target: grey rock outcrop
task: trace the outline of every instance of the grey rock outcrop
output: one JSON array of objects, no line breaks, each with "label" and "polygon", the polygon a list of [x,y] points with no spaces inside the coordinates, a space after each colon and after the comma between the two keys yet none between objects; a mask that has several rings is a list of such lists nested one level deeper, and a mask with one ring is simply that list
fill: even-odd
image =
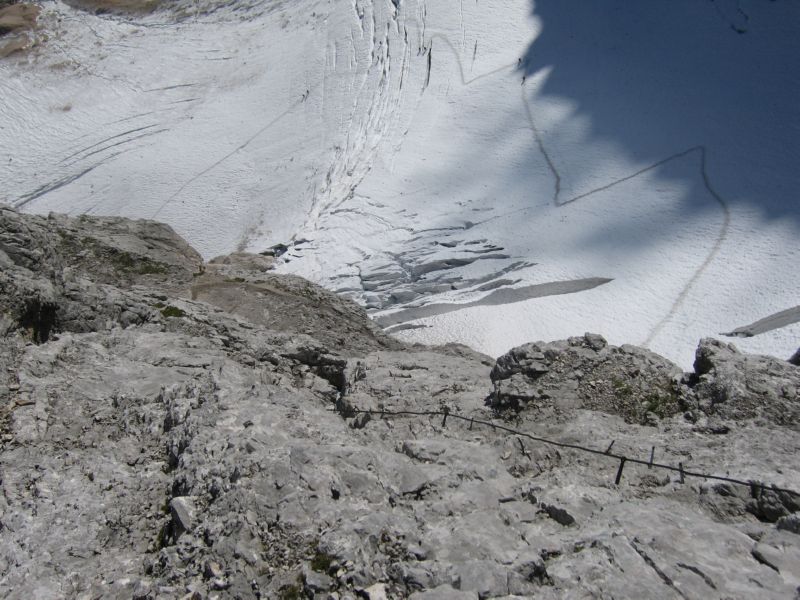
[{"label": "grey rock outcrop", "polygon": [[691,404],[707,415],[724,419],[755,419],[796,428],[800,427],[800,369],[792,363],[767,356],[750,355],[741,353],[733,345],[711,339],[702,339],[698,348],[694,365],[695,372],[690,381],[692,388]]},{"label": "grey rock outcrop", "polygon": [[752,420],[796,428],[800,425],[800,370],[793,363],[772,357],[743,354],[730,344],[711,339],[702,339],[697,350],[693,373],[684,373],[669,361],[645,349],[629,345],[610,347],[600,335],[588,333],[583,336],[557,342],[526,344],[515,348],[499,358],[491,373],[494,388],[488,403],[497,411],[535,411],[550,417],[565,417],[574,409],[590,409],[620,416],[631,423],[654,424],[658,419],[682,413],[692,422],[702,421],[708,429],[722,434],[730,421]]},{"label": "grey rock outcrop", "polygon": [[0,206],[0,311],[4,316],[5,330],[25,330],[35,342],[46,342],[53,333],[61,331],[86,332],[144,323],[154,318],[155,310],[132,288],[144,286],[164,297],[187,285],[202,265],[202,258],[166,225],[150,221],[133,221],[119,218],[71,219],[58,215],[43,217],[22,215],[9,208]]},{"label": "grey rock outcrop", "polygon": [[800,348],[798,348],[798,349],[788,360],[789,363],[794,365],[796,366],[800,366]]},{"label": "grey rock outcrop", "polygon": [[[675,473],[629,464],[619,485],[613,483],[619,461],[524,439],[503,429],[604,449],[613,441],[615,451],[659,462],[798,488],[797,429],[778,409],[795,410],[796,399],[757,390],[794,383],[798,367],[703,342],[703,372],[687,375],[657,355],[633,347],[611,348],[598,335],[518,347],[496,362],[463,346],[407,347],[385,335],[355,305],[300,279],[277,276],[262,257],[234,256],[205,265],[169,228],[147,222],[26,216],[4,208],[0,211],[0,324],[0,596],[7,598],[193,598],[432,599],[606,597],[628,598],[793,597],[800,582],[797,497],[783,492],[680,477]],[[730,379],[739,400],[708,405],[705,394],[712,381]],[[646,408],[650,390],[663,394],[663,412]],[[26,303],[36,298],[49,309],[29,316]],[[613,381],[619,376],[632,392],[621,396]],[[107,263],[122,252],[130,254],[115,269]],[[401,411],[436,415],[390,416]],[[746,365],[747,381],[735,379]]]},{"label": "grey rock outcrop", "polygon": [[567,415],[574,409],[591,409],[621,416],[628,422],[646,423],[656,418],[674,415],[681,410],[680,369],[665,359],[645,349],[627,345],[620,347],[609,346],[603,336],[588,333],[583,336],[546,344],[532,343],[517,347],[500,357],[491,373],[494,389],[490,403],[496,410],[533,410],[546,413],[550,416]]}]

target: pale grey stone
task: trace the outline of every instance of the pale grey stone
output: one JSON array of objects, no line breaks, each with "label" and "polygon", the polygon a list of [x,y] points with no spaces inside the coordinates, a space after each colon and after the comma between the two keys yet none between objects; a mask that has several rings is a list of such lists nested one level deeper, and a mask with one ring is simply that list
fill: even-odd
[{"label": "pale grey stone", "polygon": [[[207,265],[165,225],[110,219],[27,216],[3,207],[0,211],[0,395],[1,399],[0,596],[18,600],[36,597],[181,598],[311,597],[349,599],[383,594],[386,598],[569,597],[793,597],[798,577],[797,498],[786,492],[696,479],[628,463],[619,486],[613,482],[620,461],[547,444],[476,422],[481,420],[543,438],[615,452],[646,460],[655,446],[655,461],[792,488],[798,486],[796,365],[741,353],[731,346],[704,340],[696,373],[687,374],[646,349],[610,346],[591,334],[556,342],[524,344],[495,361],[461,346],[407,347],[378,331],[358,306],[302,280],[265,270],[270,260],[239,255]],[[439,411],[446,406],[451,415],[392,417],[379,411]],[[357,418],[353,408],[378,411]]]},{"label": "pale grey stone", "polygon": [[465,591],[457,590],[449,585],[443,585],[432,589],[421,592],[416,592],[410,595],[408,600],[478,600],[478,593],[471,591]]}]

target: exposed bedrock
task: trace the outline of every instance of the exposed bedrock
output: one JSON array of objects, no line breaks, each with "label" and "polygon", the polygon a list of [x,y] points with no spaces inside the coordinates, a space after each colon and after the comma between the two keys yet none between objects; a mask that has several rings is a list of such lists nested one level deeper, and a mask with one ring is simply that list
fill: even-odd
[{"label": "exposed bedrock", "polygon": [[601,335],[587,333],[582,337],[551,343],[532,343],[517,347],[499,358],[491,373],[494,389],[490,404],[497,410],[507,409],[544,411],[553,416],[567,416],[571,410],[579,408],[593,409],[621,416],[628,422],[645,423],[676,414],[682,409],[681,370],[671,362],[645,349],[629,345],[619,347],[609,346]]},{"label": "exposed bedrock", "polygon": [[695,373],[689,377],[692,394],[688,401],[693,408],[707,414],[726,419],[755,419],[796,428],[800,427],[800,370],[795,364],[771,357],[745,354],[738,351],[734,345],[711,339],[703,339],[698,348],[694,365]]},{"label": "exposed bedrock", "polygon": [[645,349],[631,345],[609,346],[601,336],[589,333],[565,341],[526,344],[515,348],[499,358],[491,373],[494,388],[489,404],[499,412],[507,409],[545,411],[550,416],[568,416],[571,409],[591,409],[621,416],[628,422],[652,423],[661,418],[683,413],[685,419],[693,422],[710,419],[717,423],[751,419],[797,429],[800,419],[800,371],[792,362],[769,357],[741,353],[733,345],[710,339],[702,339],[697,350],[693,373],[684,373],[673,363]]},{"label": "exposed bedrock", "polygon": [[[92,218],[32,217],[2,207],[0,217],[0,598],[232,599],[237,598],[340,600],[608,597],[623,598],[793,598],[800,583],[799,497],[779,489],[705,480],[629,463],[616,485],[619,460],[533,441],[498,426],[544,438],[645,458],[654,453],[656,462],[798,489],[797,366],[777,359],[745,355],[713,339],[701,342],[695,374],[686,374],[656,354],[631,346],[611,347],[597,334],[518,347],[496,361],[462,346],[407,346],[383,334],[357,305],[298,278],[274,275],[269,258],[237,253],[205,264],[172,230],[156,223]],[[390,413],[447,410],[449,418]]]}]

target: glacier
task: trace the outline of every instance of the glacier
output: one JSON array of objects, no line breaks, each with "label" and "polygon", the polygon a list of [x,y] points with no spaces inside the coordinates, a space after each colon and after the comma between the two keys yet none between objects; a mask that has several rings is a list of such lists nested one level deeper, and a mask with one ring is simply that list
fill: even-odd
[{"label": "glacier", "polygon": [[[36,47],[0,60],[0,201],[29,212],[127,216],[165,221],[208,258],[233,251],[274,252],[279,271],[301,275],[366,305],[375,320],[404,340],[428,343],[460,342],[494,356],[529,340],[554,340],[595,330],[614,344],[639,343],[688,367],[699,338],[734,331],[774,315],[800,315],[798,168],[800,157],[800,7],[796,2],[678,0],[666,3],[560,0],[297,0],[179,1],[149,15],[90,14],[58,1],[43,3]],[[788,356],[797,349],[800,325],[795,317],[770,320],[780,326],[735,340],[746,351]]]}]

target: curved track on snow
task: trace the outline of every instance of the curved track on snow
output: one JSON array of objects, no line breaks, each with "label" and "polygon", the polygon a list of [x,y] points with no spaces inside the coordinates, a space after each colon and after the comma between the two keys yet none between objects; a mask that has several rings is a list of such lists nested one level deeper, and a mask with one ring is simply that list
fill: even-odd
[{"label": "curved track on snow", "polygon": [[[731,221],[731,213],[728,203],[712,185],[707,169],[707,149],[705,145],[694,146],[651,163],[632,173],[567,199],[562,199],[562,177],[542,138],[536,123],[527,90],[526,82],[524,77],[521,89],[521,100],[538,149],[545,161],[554,179],[552,202],[555,207],[561,207],[587,199],[594,195],[608,190],[684,157],[696,154],[699,162],[698,172],[704,188],[719,206],[723,216],[723,220],[713,244],[700,265],[693,270],[666,313],[654,325],[641,344],[648,347],[663,328],[676,314],[694,286],[718,254],[728,235]],[[509,303],[550,295],[546,291],[551,284],[547,283],[524,287],[538,290],[529,295],[522,292],[522,287],[519,294],[510,294],[506,303],[490,299],[491,293],[479,300],[463,303],[431,303],[405,309],[379,317],[375,320],[386,327],[417,319],[475,306]],[[448,37],[439,33],[433,33],[429,39],[428,54],[432,54],[434,40],[440,41],[449,49],[456,61],[462,86],[466,87],[490,76],[516,68],[513,62],[470,78],[466,77],[463,63],[460,53]],[[523,208],[516,211],[506,212],[476,223],[481,224],[517,213],[527,212],[532,209]],[[556,292],[552,293],[572,293],[596,287],[591,285],[587,287],[570,288],[570,292]],[[430,78],[430,71],[426,83],[426,88]]]}]

